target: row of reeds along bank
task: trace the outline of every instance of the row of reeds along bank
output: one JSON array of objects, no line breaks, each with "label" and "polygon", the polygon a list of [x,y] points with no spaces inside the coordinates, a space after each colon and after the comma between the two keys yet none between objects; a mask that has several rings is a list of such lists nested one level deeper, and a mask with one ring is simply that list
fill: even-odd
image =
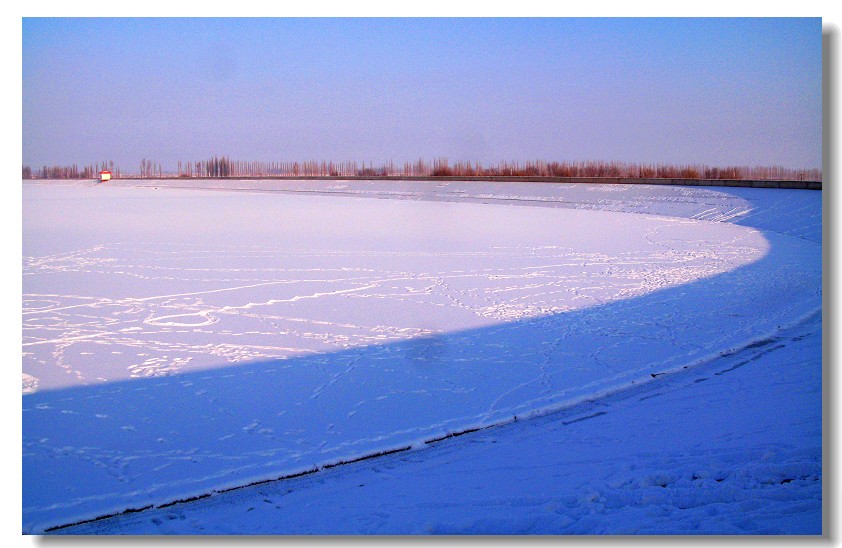
[{"label": "row of reeds along bank", "polygon": [[23,178],[54,179],[91,178],[99,171],[100,165],[107,166],[118,177],[162,178],[169,177],[228,177],[232,178],[245,177],[459,177],[600,178],[651,179],[748,180],[822,181],[821,169],[798,169],[779,166],[728,166],[720,167],[697,164],[678,165],[592,161],[502,161],[495,164],[483,164],[479,162],[451,162],[441,157],[431,162],[423,159],[414,162],[374,164],[370,162],[336,162],[320,161],[286,162],[242,161],[216,156],[207,160],[178,162],[175,171],[165,171],[160,165],[144,159],[138,172],[133,174],[114,166],[113,162],[91,165],[80,170],[75,166],[45,166],[34,170],[28,166],[23,166]]}]

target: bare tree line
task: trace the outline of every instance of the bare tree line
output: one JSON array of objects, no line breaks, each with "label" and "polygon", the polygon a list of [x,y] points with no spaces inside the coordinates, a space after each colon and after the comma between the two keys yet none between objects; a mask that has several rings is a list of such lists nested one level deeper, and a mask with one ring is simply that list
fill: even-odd
[{"label": "bare tree line", "polygon": [[164,173],[161,164],[156,164],[150,160],[144,158],[141,162],[140,167],[140,178],[160,178],[164,176]]},{"label": "bare tree line", "polygon": [[100,171],[111,171],[117,177],[121,177],[121,171],[118,165],[115,171],[115,166],[113,161],[109,160],[98,163],[86,165],[80,168],[77,164],[66,166],[61,166],[57,165],[49,166],[45,165],[33,170],[30,166],[23,166],[22,171],[22,177],[25,179],[85,179],[98,178]]},{"label": "bare tree line", "polygon": [[[326,161],[283,162],[247,161],[233,160],[224,156],[214,156],[207,160],[178,162],[176,173],[165,172],[160,164],[144,158],[140,164],[140,178],[193,177],[201,178],[278,177],[482,177],[489,176],[599,178],[609,177],[638,179],[665,178],[721,180],[785,180],[822,181],[821,169],[796,169],[779,166],[732,166],[716,167],[700,164],[659,164],[592,161],[573,162],[521,161],[503,161],[486,166],[478,162],[456,162],[452,164],[445,158],[437,158],[431,162],[422,159],[412,162],[375,164],[355,161],[338,162]],[[80,169],[76,166],[44,166],[36,170],[23,166],[23,178],[54,179],[85,179],[97,177],[100,169],[109,169],[117,178],[139,176],[121,173],[119,165],[115,171],[113,161],[88,165]]]}]

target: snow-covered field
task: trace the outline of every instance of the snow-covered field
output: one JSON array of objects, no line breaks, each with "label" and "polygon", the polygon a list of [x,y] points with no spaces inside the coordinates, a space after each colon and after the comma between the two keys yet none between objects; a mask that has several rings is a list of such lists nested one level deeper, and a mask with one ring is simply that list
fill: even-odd
[{"label": "snow-covered field", "polygon": [[[822,196],[816,191],[548,184],[224,181],[188,181],[204,189],[171,189],[169,181],[117,182],[104,185],[25,182],[23,190],[23,531],[29,534],[130,509],[145,511],[56,531],[67,533],[624,533],[821,533],[821,376]],[[318,473],[219,494],[226,489],[321,469]],[[340,466],[333,465],[396,449],[395,454]],[[184,504],[170,503],[215,492],[215,496]],[[480,431],[430,444],[448,435],[476,429]]]}]

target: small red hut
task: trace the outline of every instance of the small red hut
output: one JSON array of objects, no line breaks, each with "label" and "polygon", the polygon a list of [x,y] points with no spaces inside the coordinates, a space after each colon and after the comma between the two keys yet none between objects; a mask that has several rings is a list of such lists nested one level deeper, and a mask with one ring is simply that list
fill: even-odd
[{"label": "small red hut", "polygon": [[99,175],[100,177],[100,181],[103,182],[110,180],[112,176],[111,172],[107,170],[102,170],[104,171],[100,171]]}]

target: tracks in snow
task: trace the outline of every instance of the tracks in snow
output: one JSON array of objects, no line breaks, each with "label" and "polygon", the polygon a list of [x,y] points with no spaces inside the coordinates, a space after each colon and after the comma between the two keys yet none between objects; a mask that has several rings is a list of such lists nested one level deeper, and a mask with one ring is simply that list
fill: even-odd
[{"label": "tracks in snow", "polygon": [[447,434],[425,440],[420,444],[397,447],[323,465],[291,474],[224,489],[220,489],[183,499],[168,501],[136,508],[130,508],[120,512],[46,528],[45,533],[60,532],[80,525],[94,523],[149,510],[168,508],[250,488],[255,486],[285,481],[344,466],[348,466],[389,455],[411,451],[417,451],[430,446],[518,421],[542,418],[551,419],[565,427],[574,424],[596,419],[613,412],[615,407],[628,405],[635,401],[642,401],[677,392],[707,380],[711,377],[725,375],[814,334],[821,332],[821,312],[819,311],[769,337],[759,339],[705,362],[683,367],[671,373],[652,375],[649,381],[634,383],[622,389],[555,410],[533,413],[528,416],[516,416],[498,423],[452,431]]}]

